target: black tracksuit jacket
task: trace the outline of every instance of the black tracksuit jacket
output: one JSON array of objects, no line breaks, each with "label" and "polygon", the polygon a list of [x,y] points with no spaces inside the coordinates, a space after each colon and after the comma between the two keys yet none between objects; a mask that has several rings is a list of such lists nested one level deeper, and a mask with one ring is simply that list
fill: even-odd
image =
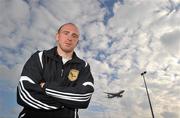
[{"label": "black tracksuit jacket", "polygon": [[[94,81],[91,73],[89,64],[77,57],[74,52],[72,59],[68,61],[64,64],[62,62],[62,57],[57,54],[57,47],[53,48],[42,52],[38,51],[31,56],[29,60],[25,64],[18,84],[17,91],[17,103],[25,108],[22,111],[19,115],[19,118],[59,118],[78,118],[78,109],[87,108],[91,98],[92,94],[94,91]],[[41,82],[46,82],[43,88],[39,87]]]}]

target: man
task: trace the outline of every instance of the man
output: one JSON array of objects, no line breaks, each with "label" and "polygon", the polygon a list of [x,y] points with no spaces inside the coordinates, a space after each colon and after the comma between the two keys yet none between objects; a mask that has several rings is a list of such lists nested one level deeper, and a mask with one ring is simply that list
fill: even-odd
[{"label": "man", "polygon": [[94,84],[93,86],[94,81],[91,73],[89,64],[84,61],[76,56],[74,50],[79,40],[79,31],[76,25],[72,23],[66,23],[60,27],[56,35],[57,46],[49,50],[42,51],[38,51],[31,56],[24,66],[19,83],[17,89],[17,103],[25,108],[22,111],[19,115],[19,118],[37,118],[35,117],[44,118],[78,118],[78,109],[87,108],[90,101],[91,96],[94,90]]}]

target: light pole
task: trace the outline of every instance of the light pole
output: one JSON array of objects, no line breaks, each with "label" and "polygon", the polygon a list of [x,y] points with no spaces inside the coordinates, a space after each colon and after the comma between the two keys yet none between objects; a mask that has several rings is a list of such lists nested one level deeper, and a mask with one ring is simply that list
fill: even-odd
[{"label": "light pole", "polygon": [[154,116],[153,109],[151,103],[151,102],[148,90],[145,79],[145,76],[144,75],[148,72],[145,71],[141,73],[141,75],[143,78],[146,90],[146,91],[148,98],[149,103],[152,115],[152,118],[156,118]]}]

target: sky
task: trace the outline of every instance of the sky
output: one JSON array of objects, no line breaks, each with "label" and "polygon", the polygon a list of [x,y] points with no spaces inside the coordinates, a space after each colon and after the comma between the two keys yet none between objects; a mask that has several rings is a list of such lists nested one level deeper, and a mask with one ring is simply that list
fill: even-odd
[{"label": "sky", "polygon": [[[180,0],[0,0],[0,87],[0,118],[13,118],[17,117],[22,108],[16,102],[16,88],[24,64],[31,55],[36,51],[49,49],[55,46],[55,34],[59,26],[67,22],[73,22],[79,26],[81,34],[80,41],[76,49],[77,55],[88,62],[89,62],[95,82],[95,91],[93,95],[88,109],[79,110],[80,118],[117,118],[121,117],[126,118],[151,118],[151,114],[144,84],[140,72],[147,71],[145,76],[154,112],[155,118],[180,118],[180,30]],[[118,98],[108,99],[104,92],[117,92],[121,90],[125,90],[122,98]]]}]

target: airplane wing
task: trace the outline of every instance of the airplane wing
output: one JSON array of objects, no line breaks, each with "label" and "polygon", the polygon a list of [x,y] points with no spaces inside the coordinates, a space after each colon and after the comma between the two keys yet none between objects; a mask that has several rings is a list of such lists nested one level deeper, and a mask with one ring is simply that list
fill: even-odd
[{"label": "airplane wing", "polygon": [[111,98],[117,97],[114,95],[109,95],[106,97]]},{"label": "airplane wing", "polygon": [[119,92],[115,93],[103,92],[106,93],[108,98],[121,97],[124,95],[120,95],[126,90],[122,90]]},{"label": "airplane wing", "polygon": [[120,92],[115,93],[103,92],[110,95],[116,95],[121,94],[125,92],[125,90],[121,90]]},{"label": "airplane wing", "polygon": [[109,95],[115,95],[117,94],[113,93],[103,92]]},{"label": "airplane wing", "polygon": [[125,92],[125,90],[122,90],[118,93],[121,94]]}]

